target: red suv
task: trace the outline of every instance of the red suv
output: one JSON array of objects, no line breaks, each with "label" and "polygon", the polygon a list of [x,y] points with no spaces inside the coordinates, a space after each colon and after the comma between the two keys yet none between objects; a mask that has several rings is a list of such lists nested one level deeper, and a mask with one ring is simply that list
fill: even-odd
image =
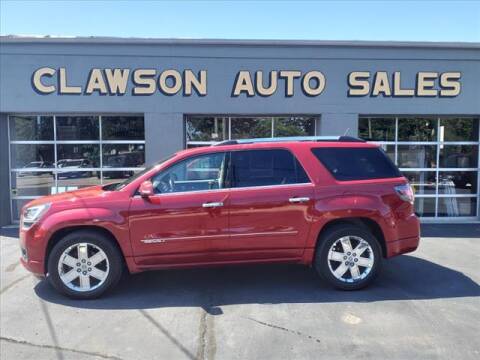
[{"label": "red suv", "polygon": [[362,288],[371,282],[379,272],[383,259],[415,250],[419,242],[419,221],[413,211],[413,192],[407,181],[379,147],[351,137],[317,138],[301,138],[240,140],[225,141],[212,146],[181,151],[121,183],[92,187],[41,198],[28,203],[22,210],[20,230],[21,262],[31,272],[46,277],[57,290],[72,298],[95,298],[114,287],[126,267],[130,273],[158,269],[248,263],[298,263],[312,266],[322,278],[337,288],[349,290]]}]

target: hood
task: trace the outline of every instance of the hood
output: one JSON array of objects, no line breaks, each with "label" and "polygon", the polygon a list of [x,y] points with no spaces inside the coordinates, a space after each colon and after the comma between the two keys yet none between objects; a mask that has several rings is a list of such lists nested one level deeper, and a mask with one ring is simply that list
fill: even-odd
[{"label": "hood", "polygon": [[29,206],[38,205],[46,203],[55,203],[67,201],[73,201],[88,198],[96,197],[100,196],[105,193],[101,185],[96,185],[98,186],[94,186],[83,188],[78,190],[70,191],[53,195],[50,195],[39,198],[32,201],[27,204]]}]

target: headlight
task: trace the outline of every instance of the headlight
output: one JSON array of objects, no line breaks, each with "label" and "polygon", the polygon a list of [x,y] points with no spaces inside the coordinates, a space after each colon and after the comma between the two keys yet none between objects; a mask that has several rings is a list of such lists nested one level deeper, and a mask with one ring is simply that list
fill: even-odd
[{"label": "headlight", "polygon": [[23,229],[27,229],[31,227],[34,223],[38,221],[41,217],[49,208],[51,204],[50,203],[46,203],[41,205],[33,206],[25,208],[22,215],[22,227]]}]

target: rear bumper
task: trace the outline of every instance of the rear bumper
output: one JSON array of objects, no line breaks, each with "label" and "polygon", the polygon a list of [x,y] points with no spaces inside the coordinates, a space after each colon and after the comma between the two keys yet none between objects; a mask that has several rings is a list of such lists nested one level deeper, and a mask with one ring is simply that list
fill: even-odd
[{"label": "rear bumper", "polygon": [[418,247],[420,239],[420,236],[410,237],[387,243],[387,258],[393,257],[399,255],[415,251]]}]

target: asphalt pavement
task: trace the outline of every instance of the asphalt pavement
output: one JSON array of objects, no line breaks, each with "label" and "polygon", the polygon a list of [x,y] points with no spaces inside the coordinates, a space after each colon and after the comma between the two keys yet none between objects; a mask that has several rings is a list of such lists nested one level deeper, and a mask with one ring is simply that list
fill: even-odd
[{"label": "asphalt pavement", "polygon": [[125,277],[114,291],[104,298],[91,301],[74,301],[59,295],[45,282],[30,275],[18,262],[19,250],[15,229],[0,229],[1,270],[0,289],[0,359],[9,359],[278,359],[480,359],[480,224],[463,225],[423,225],[421,245],[417,251],[385,262],[382,274],[372,286],[361,291],[347,292],[333,290],[319,280],[311,268],[294,265],[234,266],[230,267],[151,272]]}]

